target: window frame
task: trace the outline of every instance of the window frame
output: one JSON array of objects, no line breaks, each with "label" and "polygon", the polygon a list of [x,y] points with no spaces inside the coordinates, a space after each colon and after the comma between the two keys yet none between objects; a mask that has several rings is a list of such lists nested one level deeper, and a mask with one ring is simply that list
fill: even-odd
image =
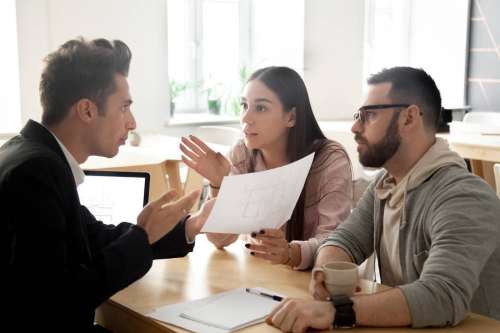
[{"label": "window frame", "polygon": [[[203,36],[203,4],[205,1],[222,2],[234,2],[238,3],[239,9],[239,15],[238,19],[239,25],[239,57],[238,62],[242,65],[249,65],[251,57],[251,48],[252,44],[251,35],[252,11],[251,0],[184,0],[188,7],[187,14],[187,25],[188,35],[190,40],[185,41],[186,53],[193,55],[192,59],[186,62],[186,70],[188,78],[186,81],[191,87],[187,89],[183,100],[188,100],[190,104],[182,103],[176,106],[175,112],[181,114],[208,113],[208,108],[204,94],[197,85],[204,81],[203,55],[204,51],[202,46]],[[169,75],[169,80],[175,79]],[[169,69],[171,64],[168,63]]]}]

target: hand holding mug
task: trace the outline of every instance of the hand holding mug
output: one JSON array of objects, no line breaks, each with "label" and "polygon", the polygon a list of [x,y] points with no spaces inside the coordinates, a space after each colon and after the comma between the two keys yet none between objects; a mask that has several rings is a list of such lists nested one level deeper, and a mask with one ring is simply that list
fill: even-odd
[{"label": "hand holding mug", "polygon": [[352,296],[357,291],[358,281],[358,266],[352,262],[334,261],[313,269],[310,287],[310,291],[315,299],[325,300],[337,295],[343,295]]}]

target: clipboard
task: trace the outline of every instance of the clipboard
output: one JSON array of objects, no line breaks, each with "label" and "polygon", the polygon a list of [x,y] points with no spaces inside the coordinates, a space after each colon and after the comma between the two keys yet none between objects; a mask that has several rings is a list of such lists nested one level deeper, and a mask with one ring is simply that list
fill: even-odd
[{"label": "clipboard", "polygon": [[277,295],[272,291],[262,288],[251,288],[252,293],[246,290],[250,288],[241,288],[217,294],[203,299],[171,305],[160,308],[148,316],[153,318],[195,332],[205,332],[215,333],[232,332],[263,322],[267,316],[279,303],[278,299],[282,299],[282,295]]}]

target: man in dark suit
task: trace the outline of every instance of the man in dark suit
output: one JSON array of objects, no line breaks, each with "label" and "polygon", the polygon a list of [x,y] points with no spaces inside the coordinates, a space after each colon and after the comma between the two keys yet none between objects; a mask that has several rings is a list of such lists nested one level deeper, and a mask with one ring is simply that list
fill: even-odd
[{"label": "man in dark suit", "polygon": [[194,238],[204,224],[213,203],[209,203],[197,214],[190,216],[186,214],[200,192],[194,192],[173,202],[175,193],[169,192],[145,207],[137,219],[137,224],[122,223],[117,226],[106,225],[100,222],[79,202],[77,187],[85,177],[79,166],[91,155],[111,157],[117,154],[119,146],[125,143],[129,131],[137,127],[130,109],[132,102],[127,81],[131,52],[123,42],[102,39],[90,41],[80,39],[67,42],[46,58],[46,65],[41,77],[40,90],[43,111],[41,124],[30,120],[18,135],[10,140],[0,148],[0,206],[2,231],[0,240],[2,261],[2,297],[4,313],[2,323],[4,327],[17,327],[24,332],[33,326],[39,331],[93,331],[94,309],[105,300],[141,277],[150,269],[153,259],[185,256],[194,247]]}]

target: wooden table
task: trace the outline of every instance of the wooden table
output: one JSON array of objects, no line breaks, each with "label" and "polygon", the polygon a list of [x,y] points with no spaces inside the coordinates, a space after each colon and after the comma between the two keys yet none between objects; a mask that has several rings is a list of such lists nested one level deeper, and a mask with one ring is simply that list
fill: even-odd
[{"label": "wooden table", "polygon": [[[146,276],[114,296],[98,309],[96,318],[99,323],[117,333],[140,332],[144,333],[155,332],[188,332],[181,329],[152,319],[146,316],[155,309],[167,305],[202,298],[217,293],[241,287],[264,287],[292,297],[311,298],[307,291],[310,276],[309,272],[294,271],[281,265],[274,266],[249,255],[240,240],[223,251],[217,250],[202,236],[198,236],[194,252],[183,258],[156,261]],[[455,328],[438,329],[444,333],[463,333],[467,332],[496,333],[500,332],[500,322],[477,314],[471,314],[465,321]],[[406,332],[410,333],[429,332],[429,329],[392,328],[365,328],[350,329],[349,332]],[[260,324],[238,331],[244,333],[269,332],[278,332],[278,330],[265,324]],[[364,293],[371,293],[379,291],[385,287],[363,280],[361,285]]]},{"label": "wooden table", "polygon": [[121,145],[118,155],[112,158],[108,158],[95,156],[91,156],[85,163],[81,165],[83,169],[121,171],[127,171],[146,172],[150,174],[150,200],[155,200],[168,189],[175,189],[179,195],[183,195],[183,189],[179,172],[181,160],[181,154],[178,146],[181,139],[160,135],[144,136],[140,146]]},{"label": "wooden table", "polygon": [[[139,146],[133,146],[127,145],[121,146],[119,152],[115,157],[111,158],[92,156],[82,165],[82,169],[120,171],[127,171],[146,172],[150,174],[150,190],[149,197],[150,201],[158,198],[166,191],[170,189],[175,189],[179,196],[202,186],[202,178],[193,171],[188,171],[186,186],[183,186],[180,174],[180,168],[183,164],[181,160],[181,152],[179,148],[180,138],[172,137],[164,135],[156,134],[154,135],[144,135]],[[229,147],[213,144],[208,144],[213,149],[225,154]],[[196,204],[192,207],[196,210]]]},{"label": "wooden table", "polygon": [[[451,134],[445,133],[439,133],[436,135],[448,141],[451,149],[455,151],[464,158],[470,160],[471,164],[472,172],[486,180],[494,189],[496,188],[493,170],[493,163],[500,163],[500,135],[470,134],[463,134],[459,132],[455,132]],[[319,124],[322,130],[328,138],[335,140],[341,143],[347,151],[353,167],[353,174],[355,180],[363,176],[363,168],[358,160],[358,154],[356,148],[357,144],[354,140],[354,134],[350,131],[353,124],[352,120],[344,121],[320,121]]]},{"label": "wooden table", "polygon": [[455,151],[463,157],[470,160],[472,171],[474,173],[486,180],[494,189],[496,188],[493,167],[494,163],[500,163],[500,135],[455,135],[451,134],[447,139],[450,145],[450,148]]}]

